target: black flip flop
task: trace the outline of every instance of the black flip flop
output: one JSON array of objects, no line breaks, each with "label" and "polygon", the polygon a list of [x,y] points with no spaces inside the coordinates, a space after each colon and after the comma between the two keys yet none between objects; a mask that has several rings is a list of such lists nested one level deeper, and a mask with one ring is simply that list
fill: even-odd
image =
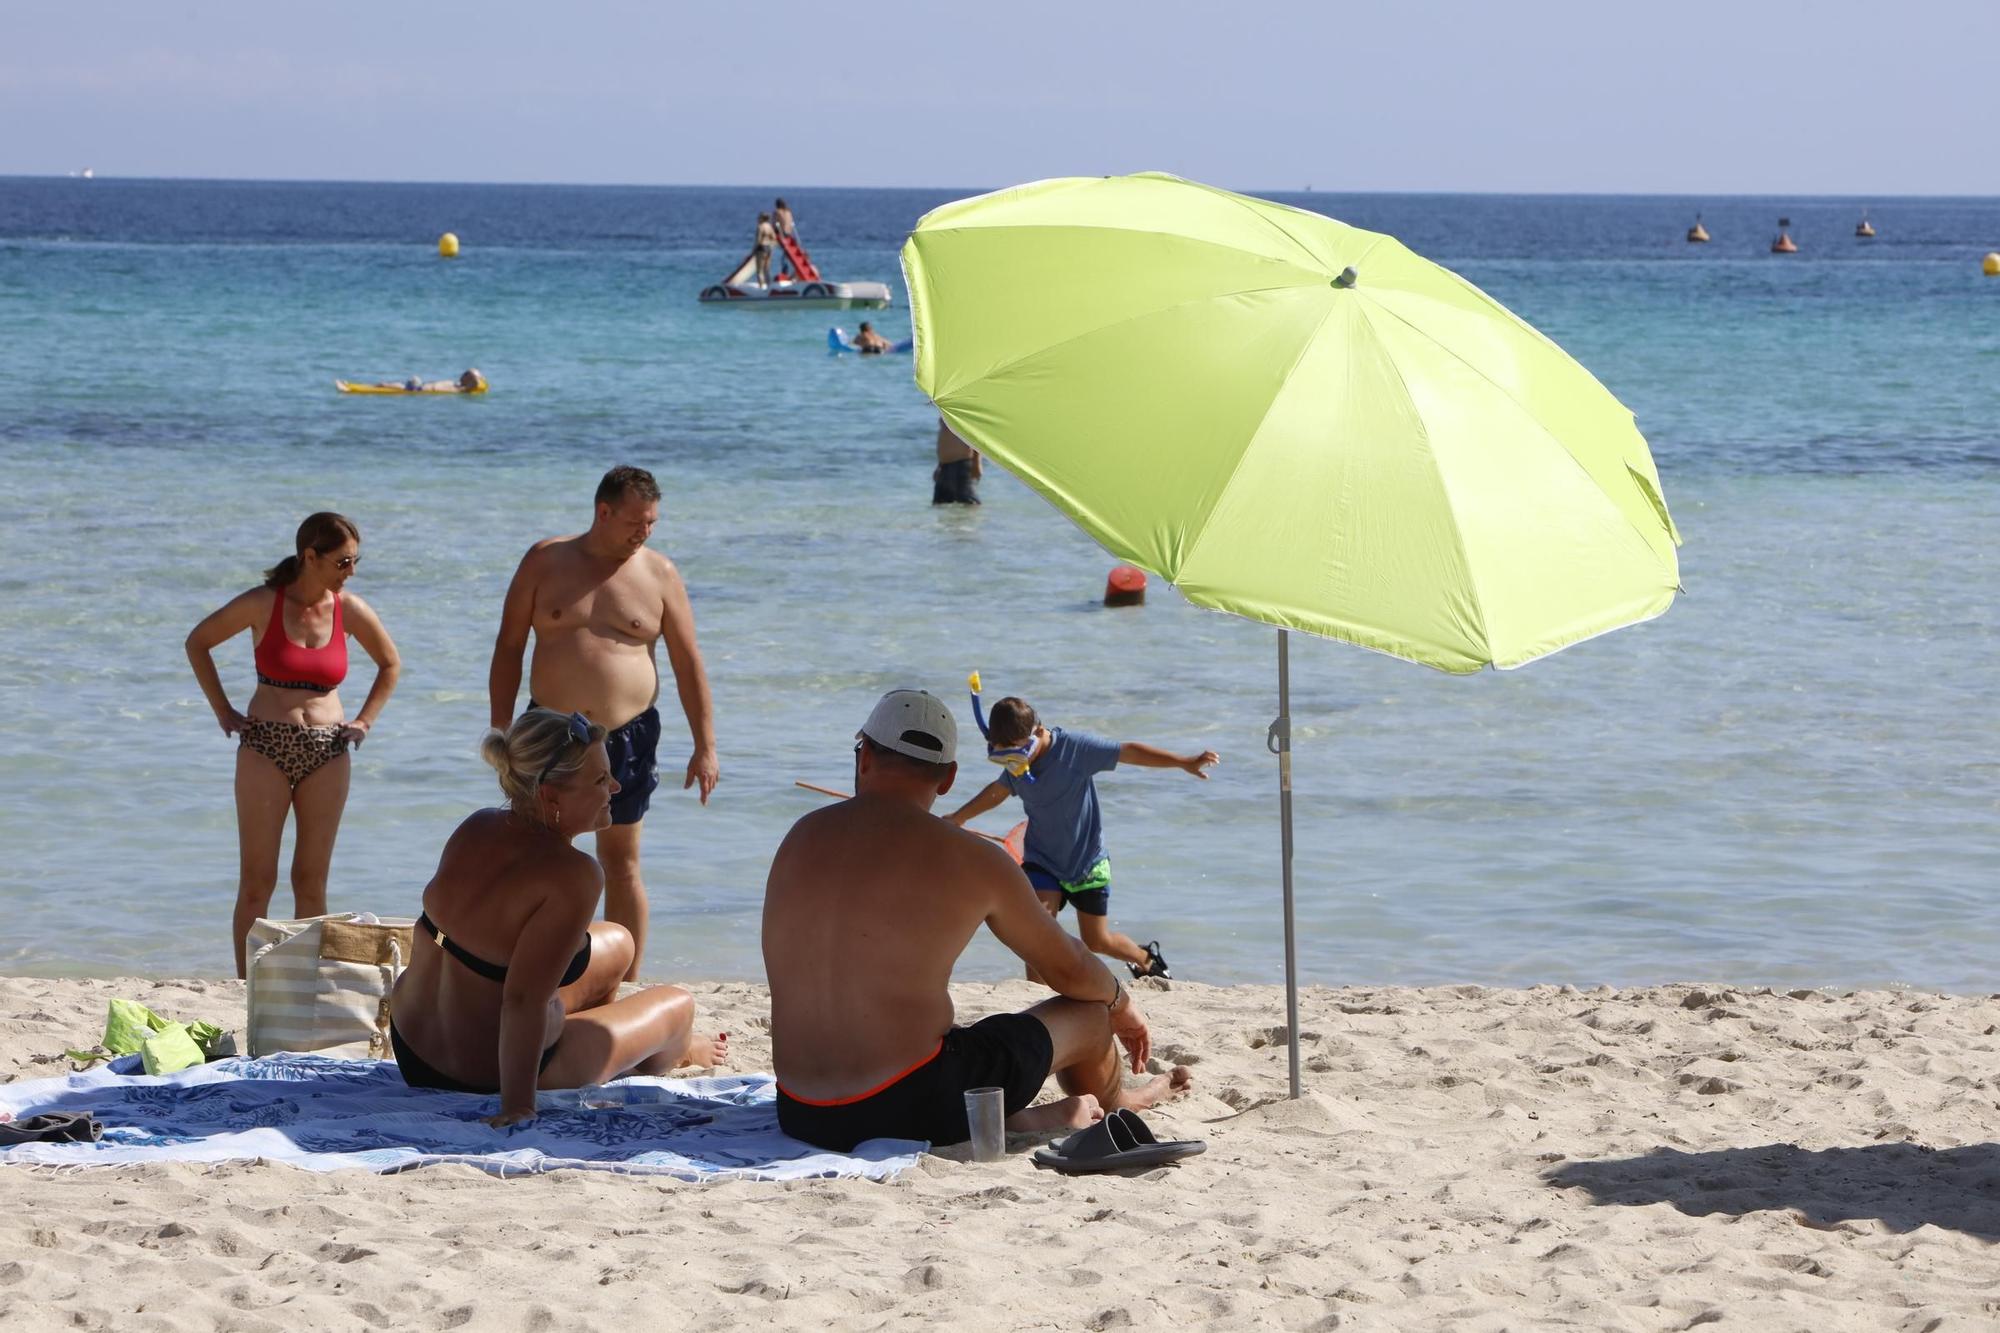
[{"label": "black flip flop", "polygon": [[1201,1141],[1159,1141],[1135,1112],[1121,1108],[1103,1119],[1032,1155],[1035,1165],[1065,1174],[1081,1174],[1123,1169],[1148,1168],[1177,1161],[1205,1152],[1206,1144]]},{"label": "black flip flop", "polygon": [[94,1142],[101,1138],[103,1126],[88,1114],[65,1112],[49,1112],[18,1120],[0,1121],[0,1147],[37,1142]]},{"label": "black flip flop", "polygon": [[1141,979],[1147,977],[1158,977],[1171,980],[1171,974],[1169,966],[1160,950],[1159,941],[1155,940],[1144,946],[1147,957],[1145,964],[1127,964],[1135,979]]}]

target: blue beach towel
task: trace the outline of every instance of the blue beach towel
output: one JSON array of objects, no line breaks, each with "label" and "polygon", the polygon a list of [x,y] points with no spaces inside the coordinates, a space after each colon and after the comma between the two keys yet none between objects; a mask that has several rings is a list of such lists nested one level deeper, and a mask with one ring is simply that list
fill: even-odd
[{"label": "blue beach towel", "polygon": [[139,1073],[137,1056],[69,1077],[0,1085],[0,1109],[17,1118],[53,1110],[88,1112],[105,1124],[104,1137],[97,1143],[31,1143],[0,1150],[0,1165],[103,1166],[162,1161],[213,1162],[266,1159],[318,1171],[353,1168],[386,1173],[434,1163],[461,1162],[501,1175],[569,1168],[671,1176],[689,1180],[854,1177],[888,1180],[914,1164],[923,1143],[876,1139],[846,1154],[819,1149],[782,1134],[775,1117],[775,1082],[766,1074],[676,1080],[636,1077],[620,1080],[632,1104],[619,1110],[582,1109],[576,1092],[543,1092],[537,1119],[505,1130],[490,1129],[481,1119],[497,1110],[497,1097],[408,1088],[391,1062],[336,1059],[308,1054],[280,1054],[256,1059],[229,1059],[154,1078]]}]

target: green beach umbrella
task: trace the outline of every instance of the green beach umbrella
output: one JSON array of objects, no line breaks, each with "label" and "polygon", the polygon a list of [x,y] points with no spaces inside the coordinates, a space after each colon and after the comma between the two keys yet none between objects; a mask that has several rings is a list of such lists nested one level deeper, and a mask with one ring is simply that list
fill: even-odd
[{"label": "green beach umbrella", "polygon": [[1649,452],[1630,412],[1559,347],[1472,285],[1388,238],[1311,213],[1160,174],[1047,180],[948,204],[924,216],[902,250],[915,334],[915,379],[956,433],[1023,479],[1113,554],[1171,582],[1192,602],[1278,627],[1279,713],[1268,740],[1279,761],[1292,1093],[1298,1092],[1287,631],[1297,630],[1353,643],[1453,673],[1519,665],[1579,641],[1665,612],[1679,587],[1675,532]]}]

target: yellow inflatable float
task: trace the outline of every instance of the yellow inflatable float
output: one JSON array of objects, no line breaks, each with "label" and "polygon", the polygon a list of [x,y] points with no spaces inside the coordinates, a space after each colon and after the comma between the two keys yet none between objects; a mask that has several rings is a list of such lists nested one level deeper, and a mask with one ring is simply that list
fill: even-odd
[{"label": "yellow inflatable float", "polygon": [[489,387],[485,377],[475,369],[470,369],[456,379],[426,382],[413,378],[396,382],[359,383],[336,379],[334,383],[338,392],[350,394],[395,395],[428,394],[448,395],[485,393]]}]

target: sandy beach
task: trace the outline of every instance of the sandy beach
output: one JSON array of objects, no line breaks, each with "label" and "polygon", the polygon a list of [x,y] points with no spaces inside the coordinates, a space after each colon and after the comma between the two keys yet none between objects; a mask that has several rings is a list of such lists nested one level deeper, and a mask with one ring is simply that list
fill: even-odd
[{"label": "sandy beach", "polygon": [[[691,1327],[872,1328],[1278,1327],[1308,1329],[1727,1328],[1920,1331],[2000,1326],[2000,999],[1883,991],[1845,994],[1677,986],[1634,990],[1440,988],[1312,989],[1303,1001],[1306,1098],[1285,1101],[1281,991],[1178,983],[1143,992],[1160,1058],[1192,1065],[1198,1092],[1150,1117],[1163,1136],[1206,1138],[1206,1157],[1134,1177],[1061,1177],[1032,1166],[1024,1139],[1003,1165],[974,1165],[959,1148],[928,1156],[896,1183],[685,1184],[573,1171],[500,1181],[470,1168],[318,1175],[270,1164],[0,1172],[0,1326],[12,1330]],[[44,1078],[67,1070],[59,1050],[95,1039],[109,996],[131,996],[173,1016],[241,1025],[239,983],[0,979],[0,1078]],[[697,988],[708,1025],[731,1032],[741,1069],[768,1068],[762,987],[726,982]],[[961,1018],[1026,1004],[1045,991],[1013,983],[956,987]]]}]

